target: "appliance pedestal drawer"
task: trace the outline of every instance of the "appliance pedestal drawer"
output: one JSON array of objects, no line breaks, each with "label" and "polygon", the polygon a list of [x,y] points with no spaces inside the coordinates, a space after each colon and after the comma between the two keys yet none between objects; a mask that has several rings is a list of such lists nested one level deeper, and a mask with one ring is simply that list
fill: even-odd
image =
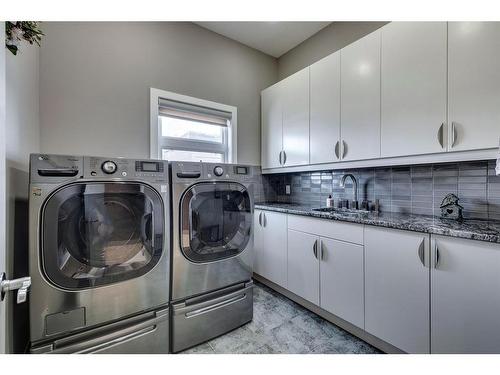
[{"label": "appliance pedestal drawer", "polygon": [[165,307],[162,309],[146,313],[107,325],[34,346],[29,351],[34,354],[83,354],[87,353],[98,354],[165,354],[169,353],[169,309]]},{"label": "appliance pedestal drawer", "polygon": [[232,330],[252,320],[253,316],[253,282],[250,281],[238,288],[233,287],[217,292],[194,298],[178,303],[172,304],[172,352],[178,352],[206,341]]}]

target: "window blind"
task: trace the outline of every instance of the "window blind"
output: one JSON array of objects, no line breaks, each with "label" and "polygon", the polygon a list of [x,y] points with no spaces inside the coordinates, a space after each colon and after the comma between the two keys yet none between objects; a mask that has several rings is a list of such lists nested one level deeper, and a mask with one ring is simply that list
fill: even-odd
[{"label": "window blind", "polygon": [[166,116],[179,119],[190,120],[219,126],[228,127],[228,121],[231,120],[232,114],[233,113],[205,107],[159,98],[159,116]]}]

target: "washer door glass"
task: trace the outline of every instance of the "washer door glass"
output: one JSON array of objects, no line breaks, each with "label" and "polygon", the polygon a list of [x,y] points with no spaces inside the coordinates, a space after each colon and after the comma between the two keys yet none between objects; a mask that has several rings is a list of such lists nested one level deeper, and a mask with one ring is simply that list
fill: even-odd
[{"label": "washer door glass", "polygon": [[42,216],[42,250],[43,268],[46,275],[54,284],[67,289],[79,289],[99,286],[135,278],[145,274],[154,267],[159,260],[163,251],[164,221],[163,203],[160,195],[147,185],[138,183],[76,183],[62,188],[49,197],[44,206]]},{"label": "washer door glass", "polygon": [[201,183],[191,186],[183,195],[180,202],[181,210],[181,248],[186,258],[194,262],[207,262],[219,260],[237,255],[245,249],[252,235],[252,213],[251,200],[247,189],[239,183],[227,182],[216,182],[214,183]]}]

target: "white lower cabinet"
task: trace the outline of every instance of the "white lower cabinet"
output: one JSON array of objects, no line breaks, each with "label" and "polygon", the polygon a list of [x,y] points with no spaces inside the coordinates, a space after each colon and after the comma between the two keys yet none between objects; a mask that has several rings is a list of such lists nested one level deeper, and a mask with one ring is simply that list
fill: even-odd
[{"label": "white lower cabinet", "polygon": [[288,289],[292,292],[350,323],[362,328],[364,327],[363,268],[363,226],[358,224],[343,223],[290,215],[288,222]]},{"label": "white lower cabinet", "polygon": [[433,353],[500,353],[500,245],[491,243],[432,235],[431,304],[431,348]]},{"label": "white lower cabinet", "polygon": [[287,288],[287,214],[265,211],[255,210],[254,215],[254,252],[255,256],[254,267],[254,272],[283,287]]},{"label": "white lower cabinet", "polygon": [[321,238],[319,255],[320,259],[320,307],[345,320],[361,328],[364,328],[364,289],[363,266],[363,246],[327,238]]},{"label": "white lower cabinet", "polygon": [[315,235],[288,229],[288,259],[287,263],[288,287],[290,291],[314,304],[319,305],[319,264],[318,259],[319,237]]},{"label": "white lower cabinet", "polygon": [[254,243],[255,255],[254,269],[256,273],[374,336],[408,353],[500,353],[500,263],[500,244],[355,224],[256,210],[254,219],[255,229]]},{"label": "white lower cabinet", "polygon": [[429,255],[430,242],[429,235],[420,233],[365,226],[365,330],[369,333],[408,353],[430,353],[430,347],[429,278],[430,280]]}]

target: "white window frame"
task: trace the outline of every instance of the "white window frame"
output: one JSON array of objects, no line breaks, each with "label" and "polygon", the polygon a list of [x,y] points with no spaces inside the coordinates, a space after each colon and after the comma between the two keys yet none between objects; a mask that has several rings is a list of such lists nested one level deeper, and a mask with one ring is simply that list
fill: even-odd
[{"label": "white window frame", "polygon": [[[214,109],[231,113],[231,119],[229,122],[227,130],[227,142],[228,148],[225,163],[237,163],[237,107],[179,94],[155,88],[150,88],[150,157],[153,159],[162,159],[162,147],[160,147],[160,142],[162,138],[159,120],[159,100],[160,98],[194,105]],[[189,143],[196,146],[196,150],[202,152],[220,152],[220,150],[215,150],[213,145],[202,141],[190,140]],[[169,139],[166,145],[170,148],[182,150],[182,144],[188,143],[183,140],[176,141],[175,139]]]}]

